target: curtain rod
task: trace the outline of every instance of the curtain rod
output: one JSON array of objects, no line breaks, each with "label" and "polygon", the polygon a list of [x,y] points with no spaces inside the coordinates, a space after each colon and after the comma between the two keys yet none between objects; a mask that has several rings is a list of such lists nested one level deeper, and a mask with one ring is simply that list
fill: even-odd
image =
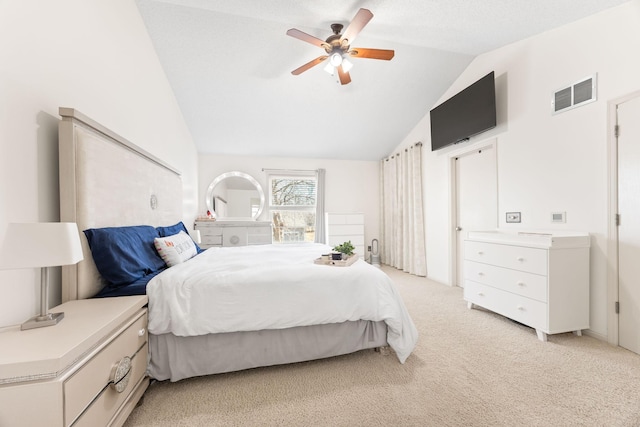
[{"label": "curtain rod", "polygon": [[[405,152],[407,152],[409,148],[413,148],[415,146],[421,146],[423,145],[422,142],[417,142],[404,149]],[[388,161],[396,156],[399,156],[400,154],[401,153],[397,153],[389,156],[386,158],[382,160]]]}]

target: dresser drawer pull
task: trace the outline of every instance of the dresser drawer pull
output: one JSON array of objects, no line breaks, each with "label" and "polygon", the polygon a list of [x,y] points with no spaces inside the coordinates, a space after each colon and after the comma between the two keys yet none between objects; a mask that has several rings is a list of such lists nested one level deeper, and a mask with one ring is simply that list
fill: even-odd
[{"label": "dresser drawer pull", "polygon": [[476,252],[479,254],[477,255],[484,255],[484,253],[485,252],[481,251]]},{"label": "dresser drawer pull", "polygon": [[519,305],[518,307],[517,305],[517,309],[520,311],[525,311],[525,308],[523,306]]},{"label": "dresser drawer pull", "polygon": [[131,368],[131,360],[129,356],[124,356],[119,362],[115,364],[112,370],[110,377],[110,385],[116,392],[121,393],[125,390],[128,384],[130,378]]},{"label": "dresser drawer pull", "polygon": [[484,296],[484,293],[482,292],[478,292],[479,297],[480,296]]},{"label": "dresser drawer pull", "polygon": [[517,260],[519,262],[523,262],[524,260],[524,258],[522,257],[518,257]]},{"label": "dresser drawer pull", "polygon": [[481,271],[477,273],[479,277],[480,276],[484,276],[484,272],[481,272]]},{"label": "dresser drawer pull", "polygon": [[141,328],[138,332],[138,336],[141,337],[143,337],[144,336],[146,332],[145,328]]},{"label": "dresser drawer pull", "polygon": [[525,283],[520,281],[521,282],[517,282],[517,285],[521,287],[524,287],[525,285]]}]

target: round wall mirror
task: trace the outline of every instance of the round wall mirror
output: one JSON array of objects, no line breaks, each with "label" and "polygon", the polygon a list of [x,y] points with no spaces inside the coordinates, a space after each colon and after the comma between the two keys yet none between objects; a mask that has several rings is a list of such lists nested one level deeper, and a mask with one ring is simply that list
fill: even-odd
[{"label": "round wall mirror", "polygon": [[206,202],[207,208],[216,219],[256,220],[263,211],[265,203],[265,197],[264,192],[260,184],[251,176],[246,173],[235,171],[222,174],[214,179],[210,184],[207,190],[206,197]]}]

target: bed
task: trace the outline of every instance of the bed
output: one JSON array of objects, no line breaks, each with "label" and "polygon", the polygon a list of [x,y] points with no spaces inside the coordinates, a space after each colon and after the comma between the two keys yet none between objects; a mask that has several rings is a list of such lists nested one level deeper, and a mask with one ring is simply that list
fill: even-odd
[{"label": "bed", "polygon": [[178,171],[75,109],[60,108],[59,141],[61,220],[78,223],[85,256],[77,265],[63,267],[63,301],[97,297],[116,297],[131,293],[146,293],[149,299],[149,375],[154,379],[176,381],[186,378],[272,365],[305,361],[345,354],[361,350],[389,346],[403,364],[417,343],[417,331],[391,280],[380,270],[360,260],[348,267],[334,267],[314,264],[313,260],[330,249],[323,245],[267,245],[200,250],[188,235],[188,228],[181,221],[183,214],[182,180]]}]

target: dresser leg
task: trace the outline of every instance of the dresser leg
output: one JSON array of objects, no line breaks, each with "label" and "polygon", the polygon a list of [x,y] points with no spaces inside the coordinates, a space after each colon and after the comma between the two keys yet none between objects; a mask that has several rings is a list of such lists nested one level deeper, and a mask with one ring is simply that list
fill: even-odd
[{"label": "dresser leg", "polygon": [[545,342],[547,342],[547,334],[542,331],[543,330],[536,329],[536,332],[539,340]]},{"label": "dresser leg", "polygon": [[467,302],[467,305],[468,309],[473,309],[474,305],[472,302]]},{"label": "dresser leg", "polygon": [[582,336],[582,332],[581,330],[577,330],[572,332],[577,336]]}]

